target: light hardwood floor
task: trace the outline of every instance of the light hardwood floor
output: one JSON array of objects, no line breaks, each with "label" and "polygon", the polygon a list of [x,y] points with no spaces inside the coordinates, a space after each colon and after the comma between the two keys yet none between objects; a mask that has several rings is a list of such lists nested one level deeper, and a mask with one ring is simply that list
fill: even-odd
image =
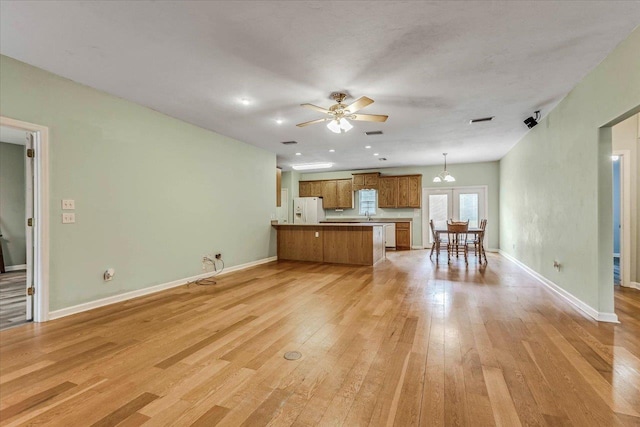
[{"label": "light hardwood floor", "polygon": [[[504,258],[490,254],[486,269],[460,261],[451,265],[430,263],[427,251],[388,252],[388,259],[371,268],[294,262],[278,262],[219,277],[217,286],[190,285],[43,324],[30,324],[0,332],[0,417],[2,425],[119,426],[307,425],[346,426],[420,425],[513,426],[525,425],[628,426],[640,424],[640,292],[626,289],[616,293],[621,325],[598,323],[580,314]],[[282,355],[291,350],[301,351],[302,359],[287,362]]]},{"label": "light hardwood floor", "polygon": [[26,271],[17,271],[13,272],[8,272],[0,274],[0,329],[3,329],[24,323],[26,322]]}]

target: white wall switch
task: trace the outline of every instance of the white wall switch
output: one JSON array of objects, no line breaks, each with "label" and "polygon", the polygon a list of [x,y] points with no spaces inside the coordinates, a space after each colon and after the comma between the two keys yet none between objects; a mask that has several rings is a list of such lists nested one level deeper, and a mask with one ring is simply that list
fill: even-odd
[{"label": "white wall switch", "polygon": [[65,224],[75,223],[75,213],[63,213],[62,216],[62,223]]},{"label": "white wall switch", "polygon": [[65,210],[74,210],[75,208],[75,201],[71,199],[63,199],[62,202],[62,209]]}]

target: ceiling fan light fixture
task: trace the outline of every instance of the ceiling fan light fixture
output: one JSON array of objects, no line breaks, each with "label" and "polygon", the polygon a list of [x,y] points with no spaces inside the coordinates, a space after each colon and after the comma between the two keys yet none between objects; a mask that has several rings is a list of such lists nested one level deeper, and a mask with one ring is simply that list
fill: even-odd
[{"label": "ceiling fan light fixture", "polygon": [[342,129],[345,133],[352,129],[353,127],[348,121],[347,119],[343,118],[339,120],[340,125],[340,129]]},{"label": "ceiling fan light fixture", "polygon": [[341,128],[339,124],[336,120],[330,120],[327,126],[328,129],[335,133],[341,133]]}]

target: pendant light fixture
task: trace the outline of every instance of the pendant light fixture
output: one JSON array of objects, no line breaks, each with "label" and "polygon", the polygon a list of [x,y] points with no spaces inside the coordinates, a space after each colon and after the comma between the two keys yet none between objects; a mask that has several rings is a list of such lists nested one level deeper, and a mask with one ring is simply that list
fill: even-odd
[{"label": "pendant light fixture", "polygon": [[451,175],[448,173],[447,168],[446,157],[448,153],[443,153],[444,159],[444,169],[438,176],[434,177],[433,181],[434,183],[447,182],[454,182],[455,178]]}]

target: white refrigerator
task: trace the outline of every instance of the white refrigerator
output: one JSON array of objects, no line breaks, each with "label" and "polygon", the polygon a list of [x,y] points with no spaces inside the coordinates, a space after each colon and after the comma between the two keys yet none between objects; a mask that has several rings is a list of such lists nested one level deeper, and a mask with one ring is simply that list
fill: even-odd
[{"label": "white refrigerator", "polygon": [[294,198],[293,202],[294,204],[294,224],[316,224],[325,219],[325,215],[324,211],[322,198],[314,197],[302,197],[300,198]]}]

